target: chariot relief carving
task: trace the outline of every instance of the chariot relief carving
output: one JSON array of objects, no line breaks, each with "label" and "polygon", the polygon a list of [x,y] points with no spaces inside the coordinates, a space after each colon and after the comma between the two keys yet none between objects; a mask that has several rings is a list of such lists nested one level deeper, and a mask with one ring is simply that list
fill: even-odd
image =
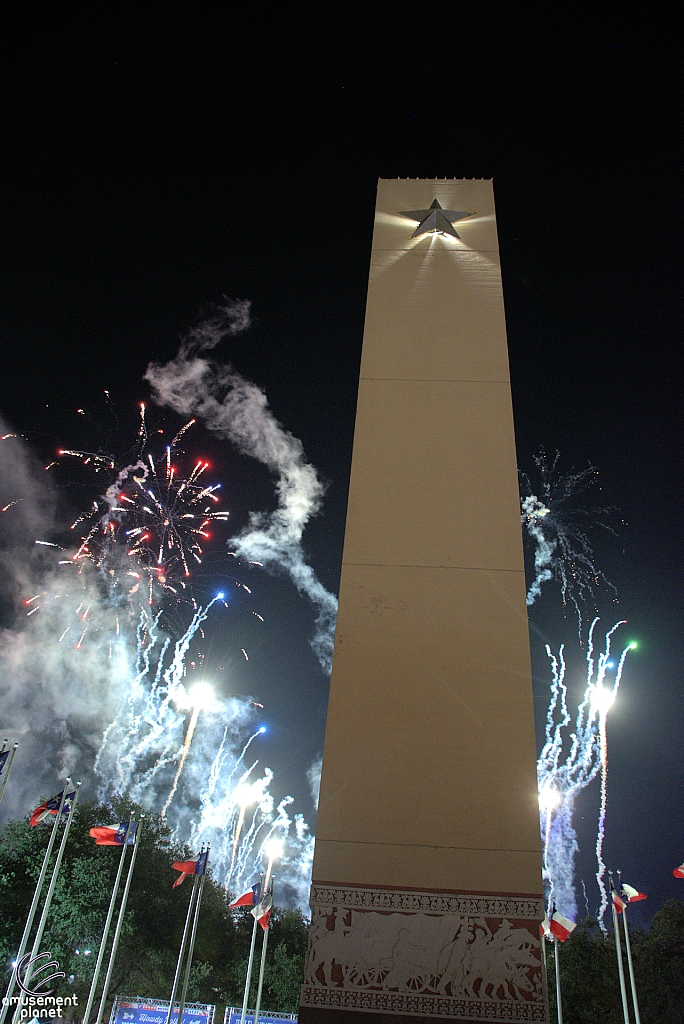
[{"label": "chariot relief carving", "polygon": [[[545,1003],[542,985],[539,922],[542,915],[534,900],[496,899],[499,909],[532,910],[530,917],[491,915],[493,898],[419,893],[395,893],[362,889],[323,890],[312,888],[312,917],[302,1005],[343,1007],[412,1014],[421,1012],[446,1017],[500,1021],[545,1021]],[[318,903],[318,898],[335,895],[335,902]]]}]

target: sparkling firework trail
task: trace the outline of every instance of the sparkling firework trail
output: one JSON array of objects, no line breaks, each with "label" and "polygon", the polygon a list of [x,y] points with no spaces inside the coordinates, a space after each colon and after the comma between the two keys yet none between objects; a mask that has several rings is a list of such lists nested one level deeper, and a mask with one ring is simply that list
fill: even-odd
[{"label": "sparkling firework trail", "polygon": [[[186,633],[174,645],[159,632],[159,613],[154,617],[142,607],[138,630],[138,672],[116,718],[106,731],[95,767],[102,780],[101,798],[124,792],[144,806],[159,806],[157,794],[165,785],[168,794],[162,811],[176,833],[180,827],[190,831],[191,846],[210,841],[216,870],[224,877],[226,887],[237,888],[251,877],[262,843],[276,831],[288,837],[289,856],[281,868],[281,881],[287,881],[292,897],[304,905],[314,841],[301,814],[292,819],[286,813],[293,800],[287,796],[276,805],[270,790],[274,773],[266,767],[258,778],[258,760],[246,765],[246,756],[251,744],[267,730],[261,725],[246,741],[238,739],[258,704],[247,699],[217,697],[206,683],[197,683],[187,691],[184,683],[186,655],[194,635],[204,626],[213,604],[224,605],[219,594],[208,606],[198,608]],[[194,807],[188,815],[188,795],[179,784],[184,779]],[[183,730],[188,706],[193,710],[183,738]],[[173,778],[168,774],[177,761]],[[244,800],[248,786],[251,800]]]},{"label": "sparkling firework trail", "polygon": [[176,772],[171,790],[164,805],[160,816],[165,819],[166,813],[177,790],[178,784],[181,774],[189,753],[200,711],[200,707],[196,706],[192,712],[190,721],[180,756],[179,764]]},{"label": "sparkling firework trail", "polygon": [[603,650],[595,656],[594,635],[599,620],[597,616],[592,623],[588,634],[585,689],[573,724],[567,701],[566,666],[563,646],[556,657],[546,646],[552,669],[551,695],[546,720],[545,743],[538,761],[538,778],[541,834],[544,846],[544,876],[549,906],[554,902],[562,913],[574,919],[577,911],[574,887],[574,863],[578,847],[572,819],[577,796],[600,774],[601,782],[596,851],[598,869],[596,875],[601,897],[598,919],[603,929],[603,915],[608,904],[602,855],[607,804],[607,754],[606,723],[607,713],[617,694],[627,653],[637,645],[631,643],[624,648],[616,666],[611,659],[611,645],[614,634],[625,621],[617,622],[606,634]]},{"label": "sparkling firework trail", "polygon": [[582,633],[582,617],[581,604],[589,602],[595,606],[594,588],[604,583],[616,595],[615,589],[595,564],[591,544],[586,531],[579,523],[598,525],[615,534],[615,529],[605,520],[616,510],[608,507],[584,510],[577,507],[577,497],[596,482],[598,471],[593,465],[584,470],[561,475],[557,470],[560,452],[550,461],[542,450],[534,459],[539,475],[538,486],[534,487],[526,473],[520,473],[521,501],[521,519],[524,535],[534,551],[534,579],[528,590],[527,603],[529,607],[540,595],[543,584],[555,578],[560,582],[564,607],[569,603],[574,607],[581,639]]},{"label": "sparkling firework trail", "polygon": [[[193,651],[217,610],[229,607],[221,597],[200,606],[192,596],[187,576],[201,561],[210,526],[229,515],[217,508],[219,485],[208,481],[208,464],[183,454],[178,445],[195,420],[190,419],[167,447],[154,447],[160,431],[150,430],[143,406],[134,451],[125,457],[65,447],[56,463],[44,458],[35,474],[22,438],[6,434],[2,457],[14,493],[3,493],[3,527],[22,539],[9,570],[27,598],[18,630],[6,630],[0,650],[0,693],[5,711],[20,732],[31,763],[42,764],[40,752],[51,747],[43,774],[50,777],[56,766],[89,771],[95,761],[95,785],[102,800],[121,794],[149,809],[163,809],[177,840],[212,843],[212,858],[226,885],[236,889],[251,881],[265,842],[273,835],[287,836],[286,853],[279,870],[281,892],[289,902],[307,906],[313,839],[301,814],[290,816],[292,797],[276,798],[273,772],[249,756],[249,747],[266,731],[253,725],[259,702],[220,694],[206,709],[187,705],[190,669],[204,660]],[[262,392],[229,370],[215,411],[199,400],[199,412],[210,429],[269,467],[276,476],[279,506],[271,518],[254,513],[237,549],[241,560],[256,566],[282,566],[320,611],[315,647],[323,661],[329,656],[336,603],[305,564],[300,544],[303,527],[319,508],[323,490],[299,443],[275,421]],[[59,536],[44,540],[54,529],[54,489],[47,481],[66,463],[81,463],[96,482],[91,503],[74,522],[70,542]],[[16,787],[15,813],[21,814],[36,779]],[[167,618],[172,607],[175,627],[171,637]],[[249,786],[254,802],[243,799]],[[174,602],[160,600],[170,591]]]},{"label": "sparkling firework trail", "polygon": [[157,588],[178,595],[178,586],[184,588],[193,563],[202,564],[202,542],[210,537],[208,529],[213,522],[227,522],[229,513],[211,507],[219,502],[220,483],[207,484],[201,479],[210,464],[198,459],[188,477],[184,476],[175,461],[179,458],[178,443],[195,421],[191,419],[179,431],[160,456],[155,457],[147,448],[148,440],[144,405],[142,405],[135,460],[122,468],[113,455],[66,449],[60,451],[60,456],[76,458],[95,471],[116,474],[103,495],[93,502],[91,508],[77,517],[71,528],[75,530],[84,523],[89,525],[72,560],[90,559],[112,586],[125,586],[134,594],[143,578],[151,605]]}]

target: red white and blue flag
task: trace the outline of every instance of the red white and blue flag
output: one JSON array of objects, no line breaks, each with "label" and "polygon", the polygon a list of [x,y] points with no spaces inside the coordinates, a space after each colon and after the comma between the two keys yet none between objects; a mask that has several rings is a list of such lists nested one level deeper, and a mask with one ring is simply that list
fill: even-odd
[{"label": "red white and blue flag", "polygon": [[558,912],[554,906],[552,915],[549,924],[550,931],[560,942],[565,942],[575,928],[576,924]]},{"label": "red white and blue flag", "polygon": [[[30,818],[30,825],[34,826],[47,819],[52,815],[57,815],[63,794],[63,791],[58,794],[35,809]],[[75,796],[75,791],[66,796],[62,808],[62,813],[68,816]]]},{"label": "red white and blue flag", "polygon": [[178,887],[188,875],[204,875],[206,870],[208,855],[208,851],[204,851],[195,859],[183,862],[173,862],[173,868],[181,873],[172,886],[174,888]]},{"label": "red white and blue flag", "polygon": [[251,914],[260,925],[265,932],[269,928],[270,920],[272,905],[272,889],[262,896],[258,904],[251,910]]},{"label": "red white and blue flag", "polygon": [[629,885],[623,882],[622,887],[621,895],[625,898],[628,903],[634,903],[646,899],[647,895],[642,893]]},{"label": "red white and blue flag", "polygon": [[[96,845],[105,845],[109,846],[124,845],[127,830],[130,822],[114,823],[108,826],[95,826],[89,830],[89,835],[96,840]],[[128,833],[127,844],[133,844],[137,827],[137,822],[132,822]]]},{"label": "red white and blue flag", "polygon": [[673,875],[678,878],[684,878],[684,863],[679,866],[673,870]]},{"label": "red white and blue flag", "polygon": [[229,909],[240,907],[253,907],[258,906],[260,897],[261,887],[260,883],[256,883],[242,895],[229,905]]},{"label": "red white and blue flag", "polygon": [[1,752],[0,753],[0,775],[2,774],[5,764],[9,756],[10,750],[6,750]]},{"label": "red white and blue flag", "polygon": [[611,894],[616,913],[621,914],[629,901],[616,891],[614,887],[611,887]]}]

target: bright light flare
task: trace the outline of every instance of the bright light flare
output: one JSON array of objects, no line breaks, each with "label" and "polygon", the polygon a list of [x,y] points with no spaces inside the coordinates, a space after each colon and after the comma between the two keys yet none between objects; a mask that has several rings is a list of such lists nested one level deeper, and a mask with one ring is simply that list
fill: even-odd
[{"label": "bright light flare", "polygon": [[264,854],[268,857],[269,861],[279,859],[283,856],[284,846],[282,840],[275,838],[271,838],[264,843],[263,850]]},{"label": "bright light flare", "polygon": [[548,813],[560,805],[561,801],[561,796],[557,789],[551,785],[544,785],[539,791],[538,797],[540,810]]},{"label": "bright light flare", "polygon": [[606,714],[615,701],[615,694],[612,689],[601,686],[594,688],[591,694],[591,705],[599,714],[604,715]]},{"label": "bright light flare", "polygon": [[257,801],[259,794],[256,787],[252,785],[245,784],[238,786],[234,793],[235,802],[241,807],[244,808]]},{"label": "bright light flare", "polygon": [[201,681],[193,685],[188,693],[191,706],[196,708],[205,709],[213,704],[214,698],[214,691],[212,686],[208,682]]}]

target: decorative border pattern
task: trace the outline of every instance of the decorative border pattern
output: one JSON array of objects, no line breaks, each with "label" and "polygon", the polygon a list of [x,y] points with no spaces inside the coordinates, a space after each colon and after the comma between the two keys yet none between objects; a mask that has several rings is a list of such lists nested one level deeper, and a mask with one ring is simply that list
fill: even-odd
[{"label": "decorative border pattern", "polygon": [[543,987],[539,925],[544,913],[543,899],[516,894],[489,894],[442,892],[313,883],[311,890],[312,917],[301,1006],[506,1024],[543,1024],[549,1016]]},{"label": "decorative border pattern", "polygon": [[528,897],[441,893],[433,893],[417,890],[388,890],[359,887],[332,887],[314,883],[311,888],[310,907],[336,905],[351,908],[406,911],[420,911],[432,913],[523,919],[542,920],[544,916],[544,903],[541,897],[537,899]]},{"label": "decorative border pattern", "polygon": [[450,999],[442,997],[419,995],[409,996],[364,992],[346,992],[342,990],[330,990],[322,1000],[317,990],[305,985],[302,989],[301,1006],[365,1011],[381,1014],[405,1014],[451,1019],[479,1020],[494,1024],[546,1024],[548,1019],[544,1003],[529,1004],[496,1002],[475,1003],[471,1001]]}]

